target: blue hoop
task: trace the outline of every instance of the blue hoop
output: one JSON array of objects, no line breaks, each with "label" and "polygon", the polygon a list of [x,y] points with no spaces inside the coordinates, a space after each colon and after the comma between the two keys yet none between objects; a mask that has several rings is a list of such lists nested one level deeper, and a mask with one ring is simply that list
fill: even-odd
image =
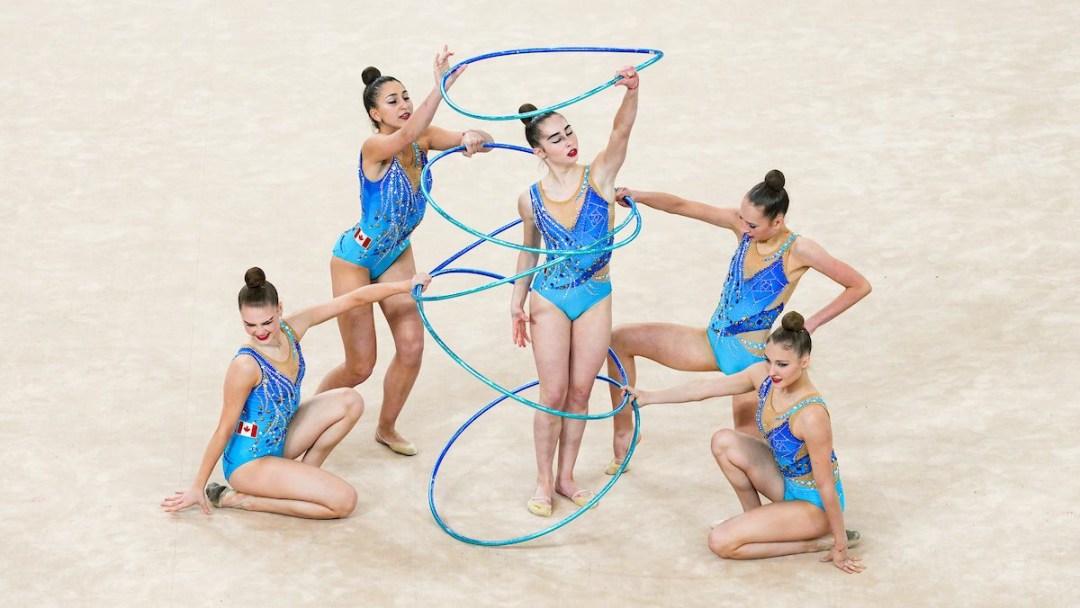
[{"label": "blue hoop", "polygon": [[[553,415],[580,420],[595,420],[613,417],[622,411],[630,400],[628,393],[617,408],[596,415],[578,414],[553,409],[520,396],[516,393],[496,383],[466,362],[450,348],[434,328],[428,318],[419,294],[420,286],[413,289],[413,295],[417,300],[418,310],[423,324],[436,343],[457,363],[477,379],[490,388],[502,394],[504,398],[510,398],[524,405]],[[433,277],[445,274],[475,274],[497,279],[496,284],[506,281],[502,275],[483,270],[463,268],[444,268],[447,264],[478,245],[482,241],[478,241],[460,251],[430,273]],[[504,230],[515,224],[508,224],[495,232]]]},{"label": "blue hoop", "polygon": [[503,115],[488,115],[472,113],[455,104],[449,96],[446,87],[446,80],[460,67],[476,62],[502,56],[543,53],[594,52],[645,54],[654,56],[635,67],[635,71],[640,71],[660,60],[664,55],[661,50],[614,47],[583,47],[547,47],[506,50],[489,53],[464,60],[451,67],[440,80],[440,89],[443,98],[450,107],[462,114],[479,120],[500,121],[527,118],[554,111],[585,99],[613,85],[623,77],[618,76],[578,96],[545,108],[523,113]]},{"label": "blue hoop", "polygon": [[[434,499],[434,489],[437,476],[443,461],[452,446],[467,428],[481,416],[498,404],[507,399],[505,395],[494,400],[473,415],[457,430],[444,447],[434,466],[429,483],[428,500],[430,510],[437,524],[448,534],[458,540],[471,544],[483,546],[503,546],[525,542],[541,537],[566,525],[589,510],[605,496],[622,475],[632,459],[639,437],[640,415],[636,401],[632,405],[635,422],[634,432],[629,449],[621,465],[612,477],[594,497],[567,517],[549,527],[533,533],[508,539],[496,540],[482,540],[466,536],[450,528],[439,514]],[[625,386],[627,379],[624,368],[614,352],[609,348],[609,354],[616,364],[622,379],[621,383],[606,376],[597,375],[598,378],[616,386]],[[513,391],[514,395],[539,384],[537,380],[518,387]]]},{"label": "blue hoop", "polygon": [[[432,296],[414,295],[418,301],[436,301],[450,299],[483,291],[502,284],[511,283],[521,278],[553,266],[573,256],[615,250],[628,244],[639,235],[642,225],[642,220],[636,204],[630,197],[626,198],[630,205],[630,213],[623,221],[599,239],[596,246],[571,251],[529,247],[494,237],[507,229],[521,223],[521,220],[516,220],[493,232],[485,234],[459,221],[443,209],[432,196],[428,184],[431,167],[439,160],[449,155],[463,151],[465,146],[458,146],[439,153],[426,164],[420,177],[421,191],[430,206],[451,223],[466,232],[476,237],[510,249],[548,255],[550,259],[530,270],[508,277],[501,277],[497,280],[479,287],[454,293]],[[633,232],[627,237],[608,246],[601,246],[602,241],[621,232],[631,221],[635,222]],[[487,148],[513,150],[533,155],[533,150],[519,146],[492,142],[483,145]],[[432,275],[468,251],[477,246],[478,242],[456,254],[432,271]]]}]

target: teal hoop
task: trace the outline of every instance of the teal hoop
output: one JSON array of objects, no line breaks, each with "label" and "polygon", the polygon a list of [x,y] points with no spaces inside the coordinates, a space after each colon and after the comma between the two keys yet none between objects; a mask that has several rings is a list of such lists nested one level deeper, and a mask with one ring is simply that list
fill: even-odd
[{"label": "teal hoop", "polygon": [[[437,476],[443,462],[451,447],[467,428],[473,424],[478,418],[508,397],[504,396],[494,400],[473,415],[454,433],[441,452],[433,468],[429,483],[428,494],[429,508],[436,522],[443,531],[459,541],[481,546],[505,546],[529,541],[555,531],[581,516],[599,502],[610,490],[619,479],[629,465],[639,439],[640,414],[636,402],[632,403],[635,425],[629,449],[622,464],[612,477],[592,499],[565,518],[546,528],[523,536],[499,540],[485,540],[473,538],[460,533],[449,527],[439,513],[434,500],[434,493]],[[621,383],[605,376],[596,377],[616,386],[624,386],[627,380],[623,366],[610,348],[609,352],[621,374]],[[513,390],[515,394],[538,385],[538,381],[533,381]]]},{"label": "teal hoop", "polygon": [[[540,271],[573,256],[613,250],[629,243],[641,232],[641,219],[635,203],[629,199],[631,213],[623,222],[601,238],[596,246],[570,251],[532,248],[496,238],[499,234],[521,223],[521,219],[511,222],[489,233],[485,234],[463,224],[446,213],[431,196],[429,190],[422,187],[425,197],[432,206],[451,223],[476,236],[479,240],[464,248],[433,269],[430,273],[433,278],[444,274],[463,273],[485,276],[496,280],[479,287],[452,293],[432,296],[422,296],[419,287],[413,290],[421,320],[428,332],[440,347],[457,363],[483,384],[503,395],[531,408],[562,417],[581,420],[593,420],[614,417],[627,405],[630,397],[626,396],[617,408],[595,415],[570,413],[549,408],[539,403],[525,398],[495,382],[465,361],[448,345],[434,328],[426,314],[424,303],[455,298],[489,289],[498,285],[507,284]],[[556,253],[563,254],[558,257],[524,272],[508,277],[482,270],[446,268],[452,263],[485,241],[495,243],[508,248],[548,254]],[[604,240],[622,230],[632,218],[636,218],[636,224],[633,232],[629,237],[605,247],[598,245]],[[459,146],[439,154],[429,162],[423,171],[429,171],[431,166],[449,153],[462,151],[465,147]],[[486,145],[490,148],[515,150],[531,154],[531,150],[517,146],[495,143]],[[421,185],[427,181],[427,176],[421,176]]]},{"label": "teal hoop", "polygon": [[[432,196],[428,185],[431,167],[439,161],[449,155],[463,151],[465,146],[458,146],[441,152],[431,159],[425,166],[420,177],[421,191],[430,206],[450,223],[462,230],[478,238],[511,249],[549,255],[549,260],[527,271],[508,277],[501,277],[495,281],[472,289],[446,294],[430,296],[419,295],[416,299],[420,302],[445,300],[480,292],[502,284],[512,283],[518,279],[551,267],[575,255],[582,255],[618,249],[632,242],[641,231],[642,221],[636,203],[630,198],[625,199],[630,203],[630,213],[622,222],[600,238],[595,246],[573,251],[555,251],[544,248],[534,248],[494,237],[512,226],[508,225],[492,233],[483,233],[459,221],[442,208]],[[632,232],[628,237],[609,246],[602,246],[601,242],[620,233],[632,221],[636,222]],[[521,146],[494,142],[485,144],[484,148],[512,150],[532,155],[532,150]],[[464,251],[452,258],[457,259]],[[441,264],[436,270],[445,267]],[[519,219],[511,225],[517,225]]]},{"label": "teal hoop", "polygon": [[446,80],[457,70],[466,65],[495,57],[525,54],[550,53],[624,53],[653,55],[650,58],[635,67],[635,71],[640,71],[657,62],[665,55],[662,51],[655,49],[581,46],[577,47],[546,47],[505,50],[485,54],[467,59],[452,66],[439,81],[442,97],[450,107],[462,114],[479,120],[500,121],[528,118],[560,109],[590,97],[612,86],[623,77],[617,76],[606,82],[575,97],[542,109],[522,113],[502,115],[487,115],[470,112],[459,106],[449,97],[446,86]]}]

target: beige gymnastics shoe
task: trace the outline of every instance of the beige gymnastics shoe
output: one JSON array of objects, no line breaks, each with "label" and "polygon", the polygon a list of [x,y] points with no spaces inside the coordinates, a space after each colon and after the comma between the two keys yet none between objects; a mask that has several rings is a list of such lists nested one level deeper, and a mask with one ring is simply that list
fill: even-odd
[{"label": "beige gymnastics shoe", "polygon": [[406,456],[413,456],[417,454],[417,449],[412,442],[390,442],[384,439],[376,432],[375,435],[375,440],[379,443],[387,447],[392,451],[398,454]]}]

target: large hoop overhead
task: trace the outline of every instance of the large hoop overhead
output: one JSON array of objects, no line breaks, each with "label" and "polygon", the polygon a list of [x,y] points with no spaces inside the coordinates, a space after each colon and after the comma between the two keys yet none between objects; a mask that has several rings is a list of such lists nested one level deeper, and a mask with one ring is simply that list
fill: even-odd
[{"label": "large hoop overhead", "polygon": [[623,77],[618,76],[575,97],[545,108],[523,113],[500,115],[487,115],[470,112],[459,106],[449,97],[446,87],[447,78],[461,67],[472,63],[503,56],[544,53],[624,53],[653,55],[649,59],[636,66],[635,70],[640,71],[660,60],[664,55],[662,51],[655,49],[642,49],[636,48],[579,46],[577,47],[545,47],[504,50],[485,54],[467,59],[456,64],[449,69],[440,81],[441,94],[447,105],[462,114],[480,120],[501,121],[527,118],[554,111],[578,102],[598,93],[603,90],[612,86]]}]

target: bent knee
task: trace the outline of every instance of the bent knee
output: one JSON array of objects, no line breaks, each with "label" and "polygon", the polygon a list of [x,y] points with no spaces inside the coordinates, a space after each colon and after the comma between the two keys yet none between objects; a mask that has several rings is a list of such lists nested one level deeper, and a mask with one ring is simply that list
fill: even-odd
[{"label": "bent knee", "polygon": [[738,432],[732,429],[724,428],[716,432],[711,439],[711,448],[714,456],[729,455],[738,447],[739,437]]},{"label": "bent knee", "polygon": [[743,544],[732,537],[722,530],[722,526],[710,531],[708,538],[708,545],[710,550],[719,557],[726,559],[740,559],[739,550]]},{"label": "bent knee", "polygon": [[331,512],[333,517],[338,519],[348,517],[356,508],[358,497],[356,490],[351,485],[345,484],[345,486],[331,502],[331,504],[327,505]]},{"label": "bent knee", "polygon": [[359,420],[363,413],[365,405],[363,398],[358,392],[353,389],[342,389],[345,391],[342,397],[342,404],[344,416],[354,421]]},{"label": "bent knee", "polygon": [[348,385],[352,386],[356,386],[363,383],[372,375],[375,364],[375,359],[373,358],[356,361],[347,361],[344,366],[344,372]]}]

